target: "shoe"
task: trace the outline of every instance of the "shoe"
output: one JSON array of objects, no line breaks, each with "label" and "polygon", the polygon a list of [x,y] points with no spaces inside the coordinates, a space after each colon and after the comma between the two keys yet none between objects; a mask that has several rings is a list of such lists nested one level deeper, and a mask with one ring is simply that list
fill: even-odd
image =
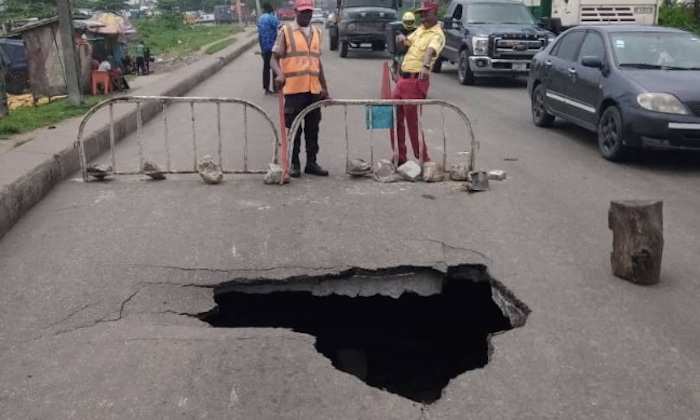
[{"label": "shoe", "polygon": [[307,163],[307,164],[305,168],[305,173],[313,175],[322,176],[328,176],[329,172],[321,167],[321,166],[314,162],[312,163]]},{"label": "shoe", "polygon": [[264,95],[266,96],[275,95],[275,93],[267,89],[264,90]]},{"label": "shoe", "polygon": [[294,165],[294,163],[291,167],[291,168],[289,171],[289,176],[295,178],[299,178],[301,175],[300,165]]}]

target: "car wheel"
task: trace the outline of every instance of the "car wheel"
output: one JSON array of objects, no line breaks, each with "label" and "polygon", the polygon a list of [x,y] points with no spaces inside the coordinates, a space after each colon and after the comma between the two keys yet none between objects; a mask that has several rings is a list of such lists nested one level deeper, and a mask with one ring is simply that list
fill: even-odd
[{"label": "car wheel", "polygon": [[475,85],[475,77],[469,66],[469,54],[467,50],[462,50],[459,55],[458,70],[458,77],[460,84],[465,85]]},{"label": "car wheel", "polygon": [[610,106],[603,112],[598,125],[598,144],[601,155],[606,159],[612,161],[620,161],[625,159],[628,155],[628,148],[623,145],[623,128],[621,112],[617,106]]},{"label": "car wheel", "polygon": [[552,127],[555,117],[546,111],[545,102],[545,87],[541,84],[534,89],[531,100],[531,111],[534,124],[539,127]]},{"label": "car wheel", "polygon": [[334,51],[338,50],[338,37],[336,36],[331,36],[329,37],[330,41],[329,40],[330,44],[329,46],[331,51]]},{"label": "car wheel", "polygon": [[432,70],[433,73],[440,73],[441,71],[443,60],[442,60],[439,58],[438,58],[433,65]]},{"label": "car wheel", "polygon": [[346,41],[342,41],[340,44],[340,57],[344,58],[347,57],[349,47],[349,43]]}]

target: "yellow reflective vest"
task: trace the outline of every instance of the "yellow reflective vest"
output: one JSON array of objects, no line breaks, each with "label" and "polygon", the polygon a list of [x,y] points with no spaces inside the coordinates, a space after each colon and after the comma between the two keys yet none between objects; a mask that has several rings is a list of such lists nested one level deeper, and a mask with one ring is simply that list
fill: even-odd
[{"label": "yellow reflective vest", "polygon": [[311,38],[309,43],[301,30],[294,30],[291,25],[284,25],[286,49],[284,57],[281,60],[281,66],[285,76],[286,80],[283,90],[284,94],[304,93],[309,92],[315,94],[321,93],[320,73],[321,35],[320,30],[311,25]]}]

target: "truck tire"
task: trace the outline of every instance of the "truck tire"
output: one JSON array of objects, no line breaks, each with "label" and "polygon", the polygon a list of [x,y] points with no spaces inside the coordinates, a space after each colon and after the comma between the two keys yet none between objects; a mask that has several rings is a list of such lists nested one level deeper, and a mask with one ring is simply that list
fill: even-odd
[{"label": "truck tire", "polygon": [[432,72],[435,73],[440,73],[441,71],[443,60],[439,58],[435,61],[435,62],[432,67]]},{"label": "truck tire", "polygon": [[476,80],[474,75],[469,65],[469,53],[466,49],[459,52],[458,69],[458,77],[460,84],[465,85],[474,85]]},{"label": "truck tire", "polygon": [[347,41],[342,41],[340,44],[340,57],[343,58],[347,57],[349,46],[349,42]]},{"label": "truck tire", "polygon": [[339,42],[338,41],[338,37],[336,36],[331,35],[329,38],[329,47],[331,51],[337,51]]}]

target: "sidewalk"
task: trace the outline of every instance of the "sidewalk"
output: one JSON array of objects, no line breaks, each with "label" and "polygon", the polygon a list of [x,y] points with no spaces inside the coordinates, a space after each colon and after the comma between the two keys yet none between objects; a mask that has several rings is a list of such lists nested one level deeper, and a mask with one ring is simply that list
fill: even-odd
[{"label": "sidewalk", "polygon": [[[43,128],[0,142],[0,236],[7,232],[23,215],[37,203],[56,185],[79,170],[78,150],[75,143],[82,117],[63,121],[52,128]],[[134,79],[129,95],[158,96],[182,96],[253,46],[257,44],[256,28],[247,26],[237,37],[234,44],[216,54],[204,58],[190,65],[169,73],[157,74]],[[109,135],[106,115],[96,115],[90,120],[84,136],[87,156],[89,160],[108,150]],[[115,130],[117,141],[135,130],[136,126],[135,110],[125,111],[115,107]],[[158,110],[156,106],[143,110],[144,123],[155,115]]]}]

